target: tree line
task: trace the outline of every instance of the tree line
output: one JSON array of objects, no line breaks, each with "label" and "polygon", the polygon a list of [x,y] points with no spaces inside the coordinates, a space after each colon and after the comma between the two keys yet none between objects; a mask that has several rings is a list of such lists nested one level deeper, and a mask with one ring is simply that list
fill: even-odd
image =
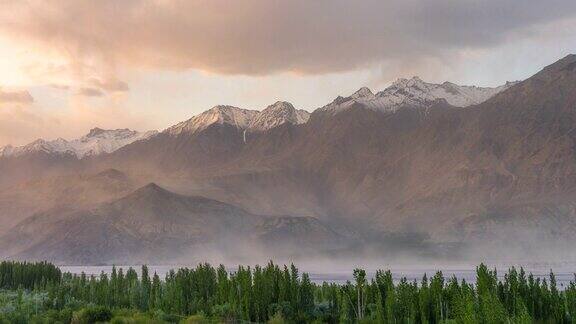
[{"label": "tree line", "polygon": [[[354,270],[352,280],[342,284],[330,283],[314,284],[307,273],[300,273],[294,265],[280,266],[271,262],[264,266],[247,267],[241,266],[230,272],[222,265],[215,267],[205,263],[192,268],[183,268],[168,272],[164,278],[150,273],[147,266],[142,266],[140,273],[130,267],[127,271],[113,267],[111,274],[102,273],[98,276],[79,274],[63,273],[55,266],[47,262],[33,263],[5,261],[0,264],[0,310],[8,308],[3,303],[22,304],[23,295],[30,294],[36,298],[26,312],[42,317],[43,312],[52,314],[54,321],[79,323],[101,321],[114,321],[114,314],[128,311],[158,322],[182,322],[194,315],[204,321],[223,322],[245,322],[306,323],[310,322],[339,323],[576,323],[576,283],[572,282],[561,290],[552,271],[547,279],[537,278],[521,269],[510,268],[500,281],[497,272],[482,264],[477,267],[475,285],[455,277],[445,278],[441,271],[429,278],[426,274],[420,281],[410,281],[405,278],[395,283],[390,271],[379,271],[370,279],[362,268]],[[28,323],[33,315],[20,314]]]}]

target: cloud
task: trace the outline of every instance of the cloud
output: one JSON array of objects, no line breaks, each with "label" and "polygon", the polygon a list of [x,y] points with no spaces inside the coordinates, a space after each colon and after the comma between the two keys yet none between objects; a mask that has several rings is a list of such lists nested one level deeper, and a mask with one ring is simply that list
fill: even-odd
[{"label": "cloud", "polygon": [[4,106],[0,110],[0,147],[10,144],[24,144],[40,137],[46,134],[46,128],[57,126],[62,126],[50,122],[50,118],[47,116],[40,116],[32,111],[27,107],[12,105]]},{"label": "cloud", "polygon": [[96,87],[97,87],[108,92],[125,92],[129,90],[129,87],[127,83],[123,81],[115,79],[111,79],[105,80],[103,81],[96,78],[91,78],[90,83]]},{"label": "cloud", "polygon": [[103,81],[99,79],[95,78],[90,78],[87,82],[88,86],[84,87],[80,87],[76,92],[77,95],[88,97],[102,97],[109,93],[121,93],[129,91],[129,87],[126,82],[115,79],[108,79]]},{"label": "cloud", "polygon": [[34,100],[33,98],[28,91],[23,90],[15,91],[10,91],[2,90],[0,87],[0,104],[5,103],[17,103],[28,104],[33,102]]},{"label": "cloud", "polygon": [[[105,78],[116,76],[118,70],[126,67],[177,70],[196,69],[223,74],[263,75],[280,72],[291,72],[313,74],[354,70],[380,62],[393,61],[405,66],[432,58],[446,62],[457,57],[461,51],[491,48],[519,38],[534,37],[532,27],[574,18],[576,13],[576,1],[570,0],[461,0],[368,0],[360,1],[338,0],[249,0],[239,1],[217,0],[125,0],[89,0],[85,1],[67,0],[40,1],[2,0],[0,4],[0,33],[49,48],[69,58],[72,73],[83,78],[88,71],[97,70]],[[109,87],[123,90],[118,84]]]},{"label": "cloud", "polygon": [[61,90],[65,91],[70,89],[70,86],[63,84],[49,84],[49,87],[54,89]]},{"label": "cloud", "polygon": [[101,90],[94,88],[79,88],[77,92],[78,95],[89,97],[100,97],[104,96],[104,94]]}]

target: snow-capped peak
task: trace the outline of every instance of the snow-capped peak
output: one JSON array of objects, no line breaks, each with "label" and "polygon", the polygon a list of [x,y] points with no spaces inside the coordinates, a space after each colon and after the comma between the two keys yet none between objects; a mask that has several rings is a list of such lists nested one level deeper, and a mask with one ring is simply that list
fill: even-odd
[{"label": "snow-capped peak", "polygon": [[417,76],[413,76],[413,77],[409,79],[405,78],[400,78],[393,82],[391,86],[389,87],[401,88],[412,87],[422,89],[426,89],[429,84],[423,81]]},{"label": "snow-capped peak", "polygon": [[374,96],[373,92],[367,87],[362,87],[350,96],[350,98],[356,99],[365,98],[370,98]]},{"label": "snow-capped peak", "polygon": [[41,152],[52,154],[66,154],[81,158],[112,152],[124,146],[139,140],[150,138],[157,133],[157,131],[139,132],[127,129],[106,130],[99,128],[93,128],[88,134],[80,138],[69,141],[61,138],[50,141],[39,139],[24,146],[16,147],[9,145],[0,149],[0,157],[15,156],[20,156],[28,153]]},{"label": "snow-capped peak", "polygon": [[253,118],[248,127],[251,131],[261,131],[270,129],[286,123],[296,124],[295,125],[304,123],[308,121],[310,115],[311,114],[304,110],[298,110],[290,103],[282,101],[278,101],[264,109]]},{"label": "snow-capped peak", "polygon": [[374,95],[368,88],[362,88],[348,97],[338,97],[330,104],[324,107],[319,110],[334,113],[344,110],[350,107],[355,103],[360,103],[367,108],[379,111],[393,112],[402,107],[425,108],[429,107],[439,99],[444,99],[451,105],[457,107],[465,107],[481,103],[500,92],[516,84],[518,82],[508,82],[502,86],[491,88],[487,87],[467,86],[462,86],[449,82],[445,82],[441,84],[428,83],[415,76],[409,79],[401,78],[392,83],[390,86]]},{"label": "snow-capped peak", "polygon": [[194,133],[202,130],[213,124],[229,124],[237,127],[241,129],[245,129],[253,118],[258,114],[258,111],[253,110],[249,110],[231,106],[220,105],[212,108],[183,122],[177,124],[164,131],[167,133],[173,135],[177,135],[183,133]]}]

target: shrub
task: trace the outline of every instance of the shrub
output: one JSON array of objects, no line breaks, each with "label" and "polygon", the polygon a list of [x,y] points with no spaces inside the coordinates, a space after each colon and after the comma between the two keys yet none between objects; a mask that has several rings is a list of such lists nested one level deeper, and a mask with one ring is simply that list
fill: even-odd
[{"label": "shrub", "polygon": [[74,313],[71,323],[76,324],[85,324],[100,323],[109,322],[112,318],[112,314],[111,310],[105,307],[101,306],[91,306],[93,307],[88,307]]}]

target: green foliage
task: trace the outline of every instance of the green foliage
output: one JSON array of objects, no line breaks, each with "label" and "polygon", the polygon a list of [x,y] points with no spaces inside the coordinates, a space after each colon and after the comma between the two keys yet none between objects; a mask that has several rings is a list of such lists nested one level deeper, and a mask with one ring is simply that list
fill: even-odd
[{"label": "green foliage", "polygon": [[27,289],[38,288],[45,288],[49,285],[55,284],[60,282],[62,275],[61,270],[52,264],[45,262],[30,263],[26,262],[4,261],[0,263],[0,289],[12,289],[23,288]]},{"label": "green foliage", "polygon": [[207,324],[216,323],[216,321],[212,319],[208,318],[201,314],[197,315],[193,315],[188,317],[180,322],[180,324]]},{"label": "green foliage", "polygon": [[314,284],[306,273],[301,274],[294,265],[280,267],[271,262],[263,267],[240,267],[231,272],[222,266],[215,268],[208,264],[201,264],[194,268],[183,268],[169,272],[163,280],[144,265],[138,274],[132,267],[126,271],[114,267],[110,274],[102,273],[98,276],[62,274],[58,268],[48,263],[22,263],[5,261],[0,266],[0,323],[154,323],[219,323],[224,322],[313,323],[571,323],[576,320],[576,280],[559,290],[553,272],[545,281],[526,274],[523,269],[510,268],[501,281],[496,272],[482,264],[476,268],[476,285],[460,282],[454,277],[446,279],[440,271],[431,277],[424,276],[420,282],[405,280],[394,281],[390,271],[377,271],[372,278],[362,269],[355,269],[353,275],[354,281],[339,285],[332,283]]},{"label": "green foliage", "polygon": [[109,322],[112,318],[112,314],[111,310],[106,307],[102,306],[90,306],[92,307],[87,307],[73,314],[71,323],[76,324],[83,324],[102,323]]}]

